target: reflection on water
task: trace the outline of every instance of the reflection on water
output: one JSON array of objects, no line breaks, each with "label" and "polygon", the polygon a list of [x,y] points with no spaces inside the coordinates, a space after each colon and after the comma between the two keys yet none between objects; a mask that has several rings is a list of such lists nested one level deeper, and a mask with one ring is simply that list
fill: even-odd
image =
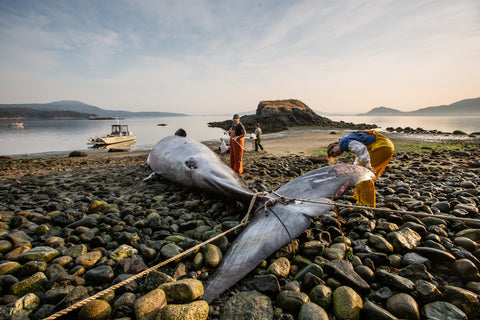
[{"label": "reflection on water", "polygon": [[135,141],[127,141],[129,142],[125,142],[107,145],[93,145],[89,146],[90,149],[94,149],[113,150],[126,150],[131,151],[135,149]]},{"label": "reflection on water", "polygon": [[[116,120],[24,120],[24,128],[10,128],[8,120],[0,120],[0,155],[21,155],[38,153],[61,152],[69,152],[75,150],[93,152],[87,145],[88,138],[94,136],[104,136],[110,132],[112,124],[116,124]],[[228,120],[231,116],[187,116],[181,117],[129,118],[122,120],[136,136],[136,143],[133,147],[137,150],[149,150],[161,139],[174,133],[179,128],[185,129],[188,137],[198,141],[219,141],[223,137],[224,129],[208,127],[208,122]],[[480,117],[458,117],[454,118],[442,117],[379,117],[357,116],[331,116],[331,120],[358,123],[378,124],[380,132],[388,127],[410,127],[415,128],[420,127],[427,130],[438,130],[451,133],[455,130],[461,130],[467,133],[480,132]],[[114,145],[110,148],[124,148]],[[288,134],[288,132],[278,133],[278,135]],[[97,152],[106,152],[102,148]]]}]

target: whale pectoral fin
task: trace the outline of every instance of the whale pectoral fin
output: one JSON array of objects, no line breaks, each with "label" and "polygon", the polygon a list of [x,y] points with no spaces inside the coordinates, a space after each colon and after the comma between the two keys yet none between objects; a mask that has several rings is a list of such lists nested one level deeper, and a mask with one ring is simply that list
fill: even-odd
[{"label": "whale pectoral fin", "polygon": [[149,181],[153,179],[156,175],[155,171],[154,173],[153,171],[149,176],[143,179],[143,181]]}]

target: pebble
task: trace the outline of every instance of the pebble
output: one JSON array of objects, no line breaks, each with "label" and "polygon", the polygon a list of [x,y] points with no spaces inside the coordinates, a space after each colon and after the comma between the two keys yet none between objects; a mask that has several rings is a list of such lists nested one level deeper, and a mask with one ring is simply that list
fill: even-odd
[{"label": "pebble", "polygon": [[[333,211],[317,220],[297,239],[268,258],[254,271],[224,293],[209,306],[201,298],[203,286],[241,230],[222,237],[211,244],[164,267],[128,284],[72,313],[82,319],[274,319],[353,319],[357,318],[390,319],[435,319],[440,314],[449,319],[475,319],[480,312],[478,297],[480,293],[480,226],[434,217],[438,213],[479,219],[480,203],[480,169],[467,165],[461,153],[447,152],[422,155],[396,154],[377,184],[377,207],[424,212],[431,216],[425,217],[350,209],[340,209],[340,218],[347,243],[353,249],[353,261],[346,260],[345,246]],[[123,155],[118,166],[115,156],[102,164],[91,157],[81,165],[72,158],[49,162],[48,171],[44,171],[42,163],[30,160],[18,163],[18,169],[4,170],[0,190],[0,316],[6,319],[42,319],[97,292],[144,270],[238,224],[245,212],[245,204],[177,186],[161,179],[148,182],[140,181],[151,172],[145,164],[146,155],[140,157]],[[294,177],[289,172],[311,170],[322,164],[308,156],[271,157],[263,154],[254,162],[246,156],[245,166],[249,169],[242,177],[251,188],[276,189]],[[479,159],[480,150],[472,148],[468,159]],[[349,192],[339,201],[348,203],[352,200]]]}]

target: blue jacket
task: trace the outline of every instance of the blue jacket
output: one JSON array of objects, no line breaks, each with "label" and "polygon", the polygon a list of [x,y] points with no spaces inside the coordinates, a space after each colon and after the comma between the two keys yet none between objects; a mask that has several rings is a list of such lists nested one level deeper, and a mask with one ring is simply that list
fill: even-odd
[{"label": "blue jacket", "polygon": [[341,138],[339,142],[340,149],[344,151],[349,151],[348,146],[350,142],[354,140],[359,142],[367,146],[368,145],[376,141],[376,136],[373,134],[368,133],[364,132],[353,132]]}]

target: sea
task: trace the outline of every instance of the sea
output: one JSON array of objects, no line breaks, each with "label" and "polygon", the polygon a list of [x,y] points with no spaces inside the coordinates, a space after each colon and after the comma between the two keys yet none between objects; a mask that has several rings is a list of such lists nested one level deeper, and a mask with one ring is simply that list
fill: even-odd
[{"label": "sea", "polygon": [[[30,156],[70,152],[76,150],[93,153],[98,152],[108,152],[103,149],[91,149],[87,143],[89,138],[104,136],[110,132],[111,125],[117,123],[128,124],[129,128],[136,136],[136,144],[125,146],[131,150],[149,150],[160,140],[166,136],[171,135],[179,128],[185,129],[188,137],[202,142],[211,141],[216,141],[220,144],[222,138],[228,138],[222,129],[208,127],[208,122],[229,120],[231,116],[223,115],[216,115],[212,116],[192,116],[170,117],[140,118],[129,118],[117,120],[27,120],[23,121],[23,127],[10,127],[8,120],[0,120],[0,156]],[[377,124],[379,132],[389,127],[403,127],[422,128],[426,130],[439,130],[445,132],[452,132],[457,129],[467,133],[480,132],[480,117],[383,117],[361,116],[328,116],[330,120],[358,123]],[[268,134],[263,137],[268,140]]]}]

